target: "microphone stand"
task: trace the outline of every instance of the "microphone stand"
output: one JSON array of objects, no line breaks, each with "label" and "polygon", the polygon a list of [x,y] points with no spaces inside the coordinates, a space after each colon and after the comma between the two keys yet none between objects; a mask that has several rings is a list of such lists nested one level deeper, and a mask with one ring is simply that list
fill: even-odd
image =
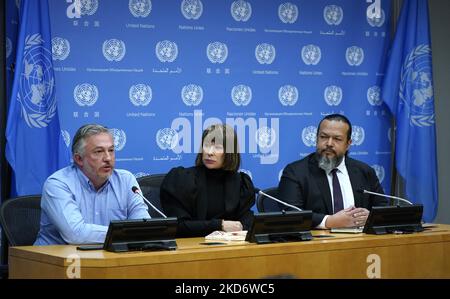
[{"label": "microphone stand", "polygon": [[365,190],[363,190],[363,193],[365,193],[380,196],[389,198],[394,199],[396,199],[398,201],[402,201],[408,203],[409,205],[413,205],[413,203],[407,200],[396,196],[381,194],[382,193],[373,192]]},{"label": "microphone stand", "polygon": [[265,196],[273,200],[286,206],[294,209],[301,212],[303,210],[293,205],[289,204],[274,197],[260,190],[258,190],[258,194]]},{"label": "microphone stand", "polygon": [[139,189],[136,187],[137,188],[132,188],[132,191],[136,194],[137,194],[149,205],[162,216],[165,218],[167,218],[168,217],[157,208],[148,200],[141,194]]}]

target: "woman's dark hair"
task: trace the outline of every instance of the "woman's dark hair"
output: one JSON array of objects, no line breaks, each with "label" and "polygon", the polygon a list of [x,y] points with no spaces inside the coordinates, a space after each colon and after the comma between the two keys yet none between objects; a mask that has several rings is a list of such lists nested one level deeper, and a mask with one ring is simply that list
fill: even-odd
[{"label": "woman's dark hair", "polygon": [[325,116],[320,122],[317,131],[317,135],[319,134],[320,128],[321,123],[325,120],[332,121],[339,121],[343,122],[347,124],[349,128],[347,132],[347,141],[351,140],[352,130],[352,126],[348,118],[343,115],[339,114],[332,114]]},{"label": "woman's dark hair", "polygon": [[230,126],[221,124],[215,124],[210,126],[203,131],[202,138],[202,142],[201,147],[195,161],[196,166],[203,166],[203,148],[204,144],[208,144],[212,143],[217,144],[222,144],[224,149],[224,160],[222,168],[224,170],[236,172],[239,169],[241,160],[237,138],[236,132]]}]

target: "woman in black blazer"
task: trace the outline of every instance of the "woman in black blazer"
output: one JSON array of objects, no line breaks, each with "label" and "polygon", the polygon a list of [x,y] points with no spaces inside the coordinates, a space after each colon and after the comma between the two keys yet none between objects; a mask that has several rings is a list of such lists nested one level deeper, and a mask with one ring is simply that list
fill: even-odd
[{"label": "woman in black blazer", "polygon": [[254,204],[255,200],[254,186],[249,176],[238,171],[241,159],[236,134],[232,128],[226,125],[217,124],[209,127],[202,133],[202,146],[196,158],[195,166],[190,168],[178,167],[172,169],[166,176],[161,186],[160,193],[162,207],[168,215],[178,218],[178,237],[186,237],[205,236],[216,230],[233,231],[247,230],[253,219],[251,208]]}]

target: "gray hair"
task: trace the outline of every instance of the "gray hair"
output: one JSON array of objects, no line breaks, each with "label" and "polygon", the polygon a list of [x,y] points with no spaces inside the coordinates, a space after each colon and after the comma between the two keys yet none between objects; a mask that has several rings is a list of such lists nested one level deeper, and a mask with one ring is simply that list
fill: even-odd
[{"label": "gray hair", "polygon": [[96,135],[102,133],[106,133],[111,135],[112,137],[111,133],[108,128],[101,125],[95,124],[88,124],[79,128],[76,133],[73,139],[72,146],[72,155],[78,154],[81,156],[83,156],[85,148],[86,139],[90,137],[91,136]]}]

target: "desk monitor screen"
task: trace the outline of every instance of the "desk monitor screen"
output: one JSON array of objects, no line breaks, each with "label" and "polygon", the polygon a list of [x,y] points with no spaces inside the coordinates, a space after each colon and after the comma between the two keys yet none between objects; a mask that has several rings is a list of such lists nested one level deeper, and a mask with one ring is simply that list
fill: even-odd
[{"label": "desk monitor screen", "polygon": [[250,242],[255,242],[259,244],[282,242],[288,242],[312,240],[312,236],[310,231],[312,223],[312,211],[286,211],[284,212],[277,212],[259,213],[254,215],[254,220],[250,229],[247,235],[246,240]]},{"label": "desk monitor screen", "polygon": [[151,219],[129,220],[111,221],[107,233],[103,249],[109,251],[118,252],[144,250],[175,250],[177,246],[175,239],[177,228],[177,218],[159,218],[155,219]]},{"label": "desk monitor screen", "polygon": [[371,234],[383,234],[400,232],[401,233],[410,233],[423,231],[421,222],[423,211],[423,205],[412,205],[410,206],[376,206],[372,208],[369,215],[363,230],[364,233]]}]

